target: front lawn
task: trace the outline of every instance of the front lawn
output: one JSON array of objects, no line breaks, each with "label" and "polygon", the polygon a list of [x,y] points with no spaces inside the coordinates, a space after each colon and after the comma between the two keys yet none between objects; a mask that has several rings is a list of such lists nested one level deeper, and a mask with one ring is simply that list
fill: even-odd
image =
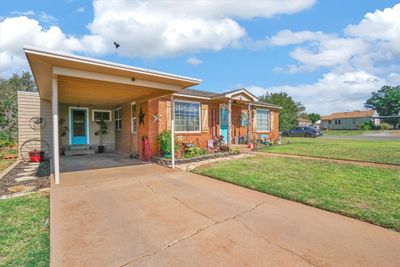
[{"label": "front lawn", "polygon": [[222,162],[206,167],[198,167],[193,172],[236,184],[287,199],[296,201],[327,210],[342,214],[396,230],[400,232],[400,170],[350,165],[351,164],[340,164],[322,161],[288,158],[277,158],[258,156],[250,158]]},{"label": "front lawn", "polygon": [[372,132],[371,131],[361,130],[323,130],[323,134],[326,136],[356,136],[361,135],[368,132]]},{"label": "front lawn", "polygon": [[266,152],[279,153],[300,155],[329,158],[355,160],[373,162],[395,164],[400,164],[400,141],[390,140],[370,140],[336,139],[310,138],[286,138],[291,144],[266,147],[260,150]]},{"label": "front lawn", "polygon": [[0,159],[0,173],[4,170],[9,166],[15,162],[15,159],[12,160],[8,160]]},{"label": "front lawn", "polygon": [[36,193],[30,195],[3,200],[0,200],[0,266],[49,266],[49,226],[46,222],[49,217],[49,197],[47,193]]}]

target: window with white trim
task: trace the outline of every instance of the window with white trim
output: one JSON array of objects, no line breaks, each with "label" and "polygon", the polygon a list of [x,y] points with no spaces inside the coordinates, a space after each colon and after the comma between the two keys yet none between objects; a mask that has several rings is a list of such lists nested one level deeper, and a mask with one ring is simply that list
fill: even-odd
[{"label": "window with white trim", "polygon": [[97,110],[93,109],[92,112],[92,121],[98,122],[102,121],[106,122],[110,122],[111,120],[111,111],[109,110]]},{"label": "window with white trim", "polygon": [[200,132],[200,102],[179,101],[175,101],[175,131],[180,132]]},{"label": "window with white trim", "polygon": [[122,125],[121,114],[121,108],[117,108],[119,109],[114,110],[115,124],[115,130],[121,130]]},{"label": "window with white trim", "polygon": [[263,109],[257,109],[256,112],[256,130],[260,132],[265,131],[269,131],[269,110]]},{"label": "window with white trim", "polygon": [[137,124],[136,107],[136,103],[132,102],[134,103],[131,103],[131,133],[136,133],[137,129]]}]

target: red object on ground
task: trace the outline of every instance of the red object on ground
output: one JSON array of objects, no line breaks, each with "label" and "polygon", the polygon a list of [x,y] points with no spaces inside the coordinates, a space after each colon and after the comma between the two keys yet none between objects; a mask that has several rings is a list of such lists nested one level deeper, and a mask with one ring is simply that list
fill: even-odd
[{"label": "red object on ground", "polygon": [[252,143],[251,142],[248,146],[248,148],[254,149],[254,144]]},{"label": "red object on ground", "polygon": [[141,150],[140,159],[144,161],[149,161],[151,156],[150,151],[150,144],[148,139],[144,137],[142,137],[142,143]]},{"label": "red object on ground", "polygon": [[29,152],[30,161],[33,162],[42,162],[44,159],[44,151],[31,151],[33,152]]}]

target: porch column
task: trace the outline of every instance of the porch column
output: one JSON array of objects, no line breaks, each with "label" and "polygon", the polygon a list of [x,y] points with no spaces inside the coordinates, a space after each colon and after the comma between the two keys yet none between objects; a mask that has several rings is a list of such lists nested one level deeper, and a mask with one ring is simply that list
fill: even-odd
[{"label": "porch column", "polygon": [[228,138],[227,142],[228,140],[228,142],[229,147],[232,143],[232,101],[230,98],[228,101]]},{"label": "porch column", "polygon": [[247,143],[249,144],[251,141],[251,106],[250,102],[248,102],[247,107],[248,116],[247,120],[248,118],[247,133]]},{"label": "porch column", "polygon": [[171,95],[171,166],[173,170],[175,167],[175,149],[174,145],[175,141],[174,139],[175,129],[174,125],[175,113],[175,108],[174,97],[175,96]]},{"label": "porch column", "polygon": [[54,174],[55,184],[59,184],[60,180],[59,175],[59,136],[58,121],[59,123],[58,114],[58,80],[56,75],[54,75],[52,79],[52,118],[53,130],[52,128],[53,136],[53,160]]}]

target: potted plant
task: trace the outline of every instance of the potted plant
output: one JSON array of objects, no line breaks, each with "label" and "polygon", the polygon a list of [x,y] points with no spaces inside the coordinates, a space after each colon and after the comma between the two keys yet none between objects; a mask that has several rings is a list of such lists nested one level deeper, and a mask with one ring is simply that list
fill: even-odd
[{"label": "potted plant", "polygon": [[[69,128],[68,127],[64,125],[65,121],[64,119],[60,119],[59,122],[59,131],[60,137],[62,137],[66,136],[69,130]],[[64,155],[65,153],[65,148],[63,145],[61,148],[61,155]]]},{"label": "potted plant", "polygon": [[44,151],[40,151],[35,149],[32,151],[28,152],[29,156],[31,162],[42,162],[44,159]]},{"label": "potted plant", "polygon": [[[161,155],[165,157],[166,158],[170,158],[171,156],[171,132],[168,130],[164,130],[157,136],[158,142],[159,142]],[[179,144],[175,143],[175,152],[178,152],[179,148]]]},{"label": "potted plant", "polygon": [[99,131],[98,129],[95,133],[94,132],[95,136],[99,136],[99,140],[98,153],[103,153],[104,151],[105,146],[103,144],[103,135],[108,134],[107,128],[108,130],[108,128],[106,124],[102,118],[101,120],[96,122],[99,126]]}]

